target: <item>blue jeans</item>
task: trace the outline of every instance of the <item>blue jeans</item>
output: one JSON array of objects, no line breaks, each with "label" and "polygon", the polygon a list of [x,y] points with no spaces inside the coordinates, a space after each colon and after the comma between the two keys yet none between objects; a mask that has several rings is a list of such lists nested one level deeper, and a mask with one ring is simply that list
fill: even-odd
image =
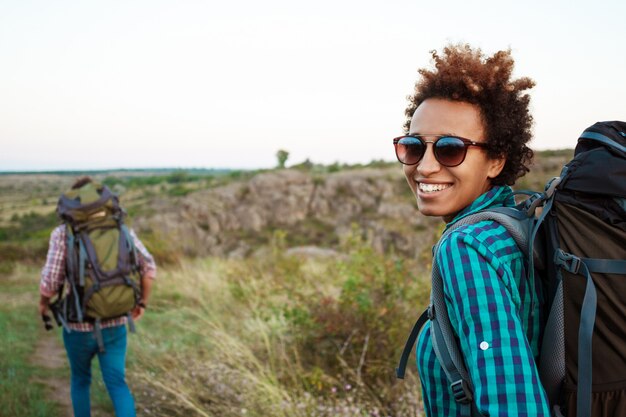
[{"label": "blue jeans", "polygon": [[71,369],[71,395],[74,413],[75,417],[90,417],[90,400],[91,362],[94,356],[98,355],[101,370],[104,382],[114,406],[116,417],[135,417],[135,407],[133,398],[125,380],[125,362],[127,342],[127,331],[124,325],[101,329],[106,352],[100,353],[93,332],[63,331],[63,338]]}]

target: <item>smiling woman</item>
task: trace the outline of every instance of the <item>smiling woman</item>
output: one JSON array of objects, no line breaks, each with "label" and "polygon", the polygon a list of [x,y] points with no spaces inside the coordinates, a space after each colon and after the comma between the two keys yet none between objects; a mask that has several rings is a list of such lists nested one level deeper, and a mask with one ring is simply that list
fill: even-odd
[{"label": "smiling woman", "polygon": [[[439,138],[433,141],[429,152],[427,141],[421,140],[418,144],[406,146],[421,149],[422,157],[412,165],[404,164],[404,173],[410,186],[417,198],[419,210],[422,214],[430,216],[442,216],[447,223],[459,212],[466,207],[479,196],[491,188],[491,180],[499,175],[505,162],[504,157],[488,158],[486,150],[488,146],[483,139],[485,135],[479,107],[465,102],[434,98],[428,98],[416,109],[410,125],[411,137]],[[458,136],[476,138],[476,141],[467,140],[463,142]],[[447,136],[437,133],[446,132]]]},{"label": "smiling woman", "polygon": [[[511,79],[514,62],[509,51],[500,51],[490,57],[467,45],[451,45],[444,49],[443,55],[432,53],[436,69],[420,69],[421,75],[407,109],[406,135],[394,139],[396,156],[403,165],[405,177],[417,200],[419,210],[423,215],[442,217],[448,230],[461,219],[482,209],[514,205],[513,192],[509,186],[528,171],[527,167],[533,154],[526,144],[530,140],[532,119],[528,110],[529,96],[523,92],[535,84],[529,78]],[[539,379],[536,363],[539,344],[540,304],[527,302],[538,297],[526,283],[524,256],[507,230],[494,220],[488,220],[458,227],[443,236],[434,255],[442,278],[445,303],[470,379],[470,387],[464,387],[461,395],[440,364],[431,339],[431,326],[427,324],[417,340],[417,364],[422,386],[425,412],[430,416],[501,416],[516,415],[549,416],[547,400]]]}]

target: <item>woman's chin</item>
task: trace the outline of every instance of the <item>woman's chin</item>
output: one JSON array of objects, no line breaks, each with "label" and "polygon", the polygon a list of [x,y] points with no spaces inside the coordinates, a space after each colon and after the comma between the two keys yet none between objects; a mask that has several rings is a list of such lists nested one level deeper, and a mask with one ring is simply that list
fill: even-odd
[{"label": "woman's chin", "polygon": [[428,204],[419,204],[418,202],[418,209],[421,214],[425,216],[434,217],[441,217],[445,215],[445,213],[441,210],[437,210],[437,208],[430,207]]},{"label": "woman's chin", "polygon": [[426,204],[422,203],[421,205],[418,200],[418,210],[422,215],[432,217],[441,217],[444,221],[448,222],[454,217],[456,213],[450,213],[450,210],[442,207],[433,206],[432,204]]}]

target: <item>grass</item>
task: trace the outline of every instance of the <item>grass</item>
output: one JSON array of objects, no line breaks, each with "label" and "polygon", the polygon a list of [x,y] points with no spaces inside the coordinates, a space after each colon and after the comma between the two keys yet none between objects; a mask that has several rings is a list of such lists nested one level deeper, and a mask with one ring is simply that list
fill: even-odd
[{"label": "grass", "polygon": [[[413,321],[428,302],[430,253],[418,254],[417,259],[404,259],[391,252],[384,256],[373,251],[358,227],[349,234],[336,237],[334,227],[310,218],[285,233],[268,228],[256,233],[243,231],[236,241],[245,240],[253,248],[266,247],[247,259],[187,259],[172,237],[146,231],[140,236],[159,261],[160,272],[146,316],[138,323],[138,335],[129,335],[128,378],[140,415],[179,416],[313,416],[423,416],[415,367],[408,370],[406,381],[395,381],[393,371]],[[30,211],[42,201],[30,196],[22,205],[3,214],[0,233],[0,327],[3,337],[0,347],[0,415],[53,416],[60,410],[47,399],[44,386],[30,381],[48,378],[69,378],[68,367],[52,371],[35,368],[29,360],[38,339],[40,322],[35,315],[39,269],[24,266],[24,260],[39,265],[43,263],[49,230],[53,219],[49,212]],[[176,199],[189,192],[249,179],[255,173],[236,171],[197,179],[195,173],[164,173],[159,179],[110,178],[111,184],[128,188],[123,196],[130,212],[138,218],[152,210],[153,198]],[[541,189],[547,178],[558,173],[561,165],[570,158],[569,151],[547,153],[533,174],[516,188]],[[341,255],[323,259],[309,259],[284,255],[287,247],[319,242],[332,247]],[[94,369],[92,405],[109,412],[113,411],[98,371]],[[323,168],[310,164],[300,168],[310,173],[321,186],[329,173],[349,168],[337,164]],[[399,174],[391,180],[398,203],[412,198]],[[420,231],[426,249],[433,243],[438,232],[429,226]],[[11,208],[15,200],[2,200],[2,208]],[[406,228],[403,224],[385,224],[391,230]],[[23,199],[15,186],[8,191]],[[362,217],[373,216],[377,213],[365,213]]]},{"label": "grass", "polygon": [[34,344],[34,338],[27,333],[37,334],[33,324],[32,317],[28,318],[28,308],[22,307],[9,312],[4,308],[0,309],[0,330],[3,336],[3,342],[0,348],[0,414],[8,416],[40,417],[57,416],[58,410],[55,405],[46,401],[42,385],[29,382],[36,377],[45,377],[46,373],[29,364],[28,359],[33,350]]},{"label": "grass", "polygon": [[[48,379],[64,381],[69,385],[69,364],[59,369],[46,369],[32,363],[32,358],[42,331],[42,323],[37,315],[39,269],[17,265],[10,274],[0,274],[0,332],[2,339],[0,346],[0,416],[43,417],[53,417],[62,415],[59,405],[50,400],[48,388],[41,382]],[[94,367],[92,387],[92,403],[95,408],[112,413],[113,408],[101,378],[96,359]],[[55,328],[61,350],[63,344],[60,330]]]},{"label": "grass", "polygon": [[[279,231],[268,237],[269,246],[263,255],[243,260],[209,259],[182,259],[162,270],[146,317],[139,324],[139,335],[129,337],[128,376],[140,415],[185,416],[337,416],[420,415],[419,386],[413,373],[402,383],[395,382],[393,370],[412,321],[427,301],[428,289],[423,280],[415,277],[416,263],[374,253],[356,227],[352,234],[343,238],[339,246],[344,255],[324,260],[310,260],[285,256],[289,235]],[[54,375],[27,364],[37,338],[39,322],[33,314],[36,305],[38,270],[17,264],[11,275],[0,282],[2,293],[14,300],[24,298],[19,306],[2,307],[3,332],[21,340],[19,345],[11,342],[11,351],[20,352],[5,369],[20,369],[18,376],[11,372],[12,386],[27,386],[32,377],[67,376],[67,368]],[[16,415],[54,415],[55,406],[47,401],[42,387],[33,384],[18,393],[16,388],[0,397],[0,404]],[[92,405],[107,410],[112,410],[97,370],[94,375]],[[28,401],[30,395],[38,401]]]},{"label": "grass", "polygon": [[155,285],[155,293],[145,317],[138,325],[139,335],[130,338],[129,373],[140,410],[146,413],[168,416],[383,416],[421,416],[418,383],[412,371],[404,382],[395,382],[393,371],[407,333],[421,305],[426,305],[429,287],[408,271],[418,269],[414,263],[388,260],[376,255],[357,237],[346,258],[314,261],[284,256],[279,237],[271,252],[262,258],[235,261],[214,258],[183,262],[180,267],[162,271]]},{"label": "grass", "polygon": [[0,332],[2,339],[0,346],[0,415],[13,416],[36,417],[58,416],[58,408],[53,404],[45,400],[44,387],[40,384],[30,382],[34,379],[49,377],[49,371],[37,368],[28,361],[35,348],[40,324],[36,319],[34,312],[36,308],[36,299],[33,295],[32,286],[33,282],[15,274],[11,276],[0,276],[1,295],[0,312]]},{"label": "grass", "polygon": [[[343,285],[331,271],[337,267],[340,274],[354,272],[355,261],[302,261],[283,257],[278,250],[270,259],[241,262],[216,259],[186,261],[178,268],[162,271],[148,313],[138,324],[139,334],[129,336],[128,378],[136,400],[139,415],[186,416],[336,416],[419,415],[418,384],[412,375],[405,383],[396,384],[382,397],[376,394],[375,385],[382,383],[374,378],[369,380],[365,370],[370,364],[368,355],[363,366],[353,360],[351,352],[357,351],[359,357],[363,347],[342,339],[343,352],[334,346],[334,353],[320,352],[320,361],[313,361],[306,347],[313,341],[330,346],[329,340],[318,340],[314,297],[341,297]],[[70,369],[46,370],[30,364],[41,325],[34,312],[37,299],[37,270],[18,266],[10,276],[4,276],[0,282],[4,302],[0,308],[0,330],[4,336],[0,349],[0,415],[41,416],[59,416],[59,407],[48,401],[44,386],[30,381],[50,378],[68,378]],[[112,408],[95,363],[92,396],[93,406],[111,412]],[[411,321],[398,322],[396,334],[404,333]],[[392,371],[397,355],[390,355],[385,366]],[[358,285],[353,282],[347,286],[354,294]],[[404,408],[392,409],[392,399]],[[301,304],[304,298],[310,298],[311,304]],[[323,355],[337,357],[327,362]]]}]

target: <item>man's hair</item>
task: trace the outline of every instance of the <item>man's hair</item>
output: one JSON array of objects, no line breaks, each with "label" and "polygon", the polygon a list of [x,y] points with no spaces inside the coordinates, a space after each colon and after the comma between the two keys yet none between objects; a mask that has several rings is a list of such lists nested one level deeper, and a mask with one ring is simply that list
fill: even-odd
[{"label": "man's hair", "polygon": [[435,69],[422,68],[418,70],[421,77],[416,84],[414,94],[408,97],[410,102],[405,111],[407,118],[403,128],[408,133],[412,116],[419,105],[428,98],[438,98],[471,103],[480,109],[486,136],[486,141],[489,145],[488,154],[490,158],[506,157],[506,163],[501,173],[491,181],[495,185],[513,185],[518,178],[526,174],[534,153],[526,144],[532,138],[531,130],[533,119],[528,110],[530,98],[524,91],[531,88],[536,84],[528,76],[516,79],[511,78],[514,65],[511,50],[499,51],[490,57],[485,57],[482,51],[465,44],[453,44],[445,47],[441,56],[435,51],[431,51]]},{"label": "man's hair", "polygon": [[85,176],[78,178],[73,184],[71,188],[72,189],[78,189],[89,183],[93,182],[92,178],[88,176]]}]

